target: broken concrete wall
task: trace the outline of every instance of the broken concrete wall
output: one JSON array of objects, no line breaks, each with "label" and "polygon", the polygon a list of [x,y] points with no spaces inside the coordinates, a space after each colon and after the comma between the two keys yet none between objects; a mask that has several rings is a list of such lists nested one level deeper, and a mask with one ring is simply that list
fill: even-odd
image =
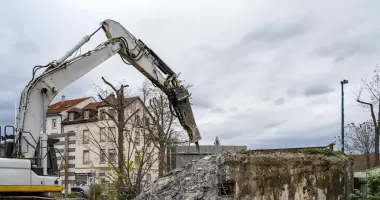
[{"label": "broken concrete wall", "polygon": [[246,199],[265,200],[269,199],[290,200],[306,200],[310,199],[331,200],[347,200],[349,194],[352,190],[353,182],[353,172],[352,168],[353,162],[347,157],[343,155],[337,154],[326,155],[322,153],[302,151],[251,151],[244,153],[231,153],[223,157],[222,163],[228,167],[228,172],[230,177],[236,184],[236,189],[235,193],[237,199]]},{"label": "broken concrete wall", "polygon": [[137,200],[148,199],[166,200],[175,199],[242,199],[265,200],[315,200],[319,199],[324,200],[343,200],[348,199],[348,195],[352,188],[353,182],[352,160],[343,155],[336,154],[328,155],[321,153],[314,154],[313,152],[297,151],[247,151],[238,153],[229,152],[208,156],[195,162],[190,162],[181,168],[176,169],[156,181],[148,187],[136,198]]}]

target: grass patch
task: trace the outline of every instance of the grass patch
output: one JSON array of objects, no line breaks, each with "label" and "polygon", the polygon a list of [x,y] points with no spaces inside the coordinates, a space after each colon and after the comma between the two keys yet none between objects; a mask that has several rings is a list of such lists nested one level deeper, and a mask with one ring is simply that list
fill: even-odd
[{"label": "grass patch", "polygon": [[309,154],[320,154],[330,156],[335,156],[340,154],[342,153],[334,151],[330,149],[325,148],[327,149],[303,149],[302,151]]}]

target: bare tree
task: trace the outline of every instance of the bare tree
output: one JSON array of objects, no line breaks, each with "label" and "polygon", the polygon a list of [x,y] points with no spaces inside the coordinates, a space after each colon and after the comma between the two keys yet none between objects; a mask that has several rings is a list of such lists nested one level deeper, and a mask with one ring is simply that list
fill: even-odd
[{"label": "bare tree", "polygon": [[220,146],[221,144],[219,139],[217,135],[214,142],[215,147],[216,146]]},{"label": "bare tree", "polygon": [[345,134],[345,147],[349,153],[356,154],[365,154],[366,158],[366,166],[367,168],[371,167],[370,164],[370,154],[373,153],[375,140],[375,134],[374,127],[372,121],[367,121],[357,125],[353,123],[347,124]]},{"label": "bare tree", "polygon": [[[81,143],[84,147],[96,155],[96,158],[92,156],[88,161],[92,167],[101,171],[99,164],[108,163],[111,173],[108,174],[108,178],[114,181],[112,194],[119,199],[129,199],[134,197],[139,194],[142,188],[149,180],[146,176],[152,171],[152,167],[157,159],[157,152],[151,144],[152,142],[141,130],[149,130],[149,127],[141,126],[140,116],[147,110],[139,97],[130,97],[126,99],[124,89],[127,85],[120,85],[119,89],[104,79],[102,78],[105,84],[113,90],[107,91],[99,92],[98,96],[101,101],[97,106],[103,109],[96,109],[100,111],[99,119],[95,122],[82,124],[82,129],[87,130],[85,135],[83,132]],[[105,152],[108,147],[108,153]],[[108,128],[108,134],[106,131]]]},{"label": "bare tree", "polygon": [[183,129],[180,125],[177,118],[172,114],[170,107],[170,103],[166,95],[162,91],[155,87],[147,79],[140,89],[140,95],[142,100],[148,109],[147,112],[152,114],[153,120],[150,127],[145,127],[146,132],[150,140],[153,141],[154,146],[158,149],[159,154],[158,159],[158,169],[159,177],[163,176],[165,170],[166,172],[165,153],[167,148],[172,145],[181,144],[185,143],[184,137],[184,133]]},{"label": "bare tree", "polygon": [[[370,110],[370,113],[375,132],[374,140],[375,156],[375,160],[374,164],[375,166],[379,166],[379,147],[380,125],[380,120],[379,122],[380,114],[380,73],[379,66],[377,65],[370,80],[364,79],[363,79],[361,84],[360,87],[356,93],[357,97],[356,99],[358,103],[359,103]],[[366,98],[368,100],[363,100]]]}]

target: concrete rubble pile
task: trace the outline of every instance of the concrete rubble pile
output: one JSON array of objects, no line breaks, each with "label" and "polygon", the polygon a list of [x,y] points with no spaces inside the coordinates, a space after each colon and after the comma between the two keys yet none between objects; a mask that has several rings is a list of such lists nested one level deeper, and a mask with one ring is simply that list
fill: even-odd
[{"label": "concrete rubble pile", "polygon": [[199,200],[203,199],[212,200],[252,199],[253,200],[298,200],[329,199],[339,200],[348,199],[348,194],[352,191],[353,179],[352,160],[345,155],[332,152],[326,149],[310,149],[308,150],[256,150],[237,152],[221,152],[214,155],[210,155],[196,161],[189,162],[184,167],[173,170],[144,189],[136,199],[141,200]]},{"label": "concrete rubble pile", "polygon": [[163,177],[157,180],[143,190],[141,194],[135,200],[175,200],[179,199],[184,200],[206,199],[211,200],[223,200],[234,199],[227,196],[223,197],[220,196],[220,189],[222,186],[218,183],[227,178],[225,174],[226,170],[225,166],[221,165],[220,161],[223,157],[219,154],[217,155],[210,155],[196,161],[191,161],[181,168],[174,169]]}]

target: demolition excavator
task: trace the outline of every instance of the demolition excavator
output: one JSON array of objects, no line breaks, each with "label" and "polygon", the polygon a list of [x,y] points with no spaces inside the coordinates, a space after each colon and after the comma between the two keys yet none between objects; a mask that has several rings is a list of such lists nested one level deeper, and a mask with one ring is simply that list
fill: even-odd
[{"label": "demolition excavator", "polygon": [[[96,31],[85,37],[59,59],[55,60],[44,66],[37,66],[33,68],[33,77],[22,92],[16,117],[15,127],[11,126],[6,127],[15,136],[10,138],[4,137],[0,141],[0,198],[5,197],[28,199],[35,196],[43,198],[44,194],[59,192],[63,189],[59,176],[59,172],[54,145],[59,141],[47,137],[46,130],[46,115],[48,106],[57,94],[66,87],[117,53],[125,64],[133,66],[166,94],[171,104],[170,108],[188,134],[190,143],[195,143],[199,151],[198,141],[201,137],[194,118],[190,102],[190,93],[181,83],[177,75],[164,61],[159,58],[155,52],[139,39],[134,36],[119,23],[112,20],[104,20]],[[99,30],[104,30],[107,40],[99,45],[94,49],[78,56],[73,55]],[[44,70],[39,76],[35,74],[40,70]]]}]

